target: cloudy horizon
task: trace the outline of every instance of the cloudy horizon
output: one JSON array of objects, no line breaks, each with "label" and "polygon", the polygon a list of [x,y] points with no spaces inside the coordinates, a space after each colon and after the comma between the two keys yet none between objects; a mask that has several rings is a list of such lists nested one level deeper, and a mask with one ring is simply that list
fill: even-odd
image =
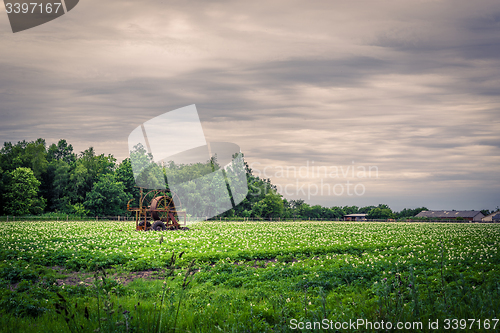
[{"label": "cloudy horizon", "polygon": [[[127,137],[137,126],[165,112],[196,103],[207,142],[231,142],[240,146],[249,165],[263,175],[264,171],[289,199],[303,198],[310,204],[364,206],[385,203],[395,210],[425,206],[430,209],[468,210],[493,209],[500,205],[500,3],[496,1],[339,1],[331,2],[271,1],[256,3],[224,1],[151,2],[82,0],[71,12],[46,24],[13,35],[4,7],[0,5],[0,32],[2,43],[0,50],[0,138],[3,143],[44,138],[49,144],[65,138],[79,152],[93,146],[98,153],[112,154],[120,161],[128,156]],[[297,170],[312,165],[340,172],[336,178],[331,175],[281,175],[283,169]],[[347,181],[365,188],[363,195],[327,194],[337,184],[337,193]],[[377,167],[377,177],[361,177],[346,172],[347,167]]]}]

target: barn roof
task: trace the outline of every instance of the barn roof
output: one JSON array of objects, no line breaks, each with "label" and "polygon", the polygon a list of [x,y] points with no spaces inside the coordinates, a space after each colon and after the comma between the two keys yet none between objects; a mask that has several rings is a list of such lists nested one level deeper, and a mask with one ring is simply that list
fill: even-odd
[{"label": "barn roof", "polygon": [[488,215],[485,216],[485,218],[490,217],[494,218],[496,215],[500,215],[500,211],[495,211],[497,212],[493,212]]},{"label": "barn roof", "polygon": [[441,218],[455,218],[459,217],[466,218],[473,218],[480,214],[484,216],[480,211],[457,211],[451,210],[453,211],[441,210],[432,210],[430,211],[423,211],[416,215],[416,217],[420,217]]}]

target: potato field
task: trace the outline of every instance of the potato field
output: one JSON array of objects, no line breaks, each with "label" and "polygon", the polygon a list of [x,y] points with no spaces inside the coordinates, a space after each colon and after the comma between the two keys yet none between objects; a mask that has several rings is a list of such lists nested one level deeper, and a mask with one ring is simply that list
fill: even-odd
[{"label": "potato field", "polygon": [[74,222],[20,222],[0,223],[0,331],[11,332],[346,332],[499,332],[500,303],[500,225],[469,223],[397,223],[323,222],[203,222],[191,226],[187,231],[135,232],[135,222],[100,221]]}]

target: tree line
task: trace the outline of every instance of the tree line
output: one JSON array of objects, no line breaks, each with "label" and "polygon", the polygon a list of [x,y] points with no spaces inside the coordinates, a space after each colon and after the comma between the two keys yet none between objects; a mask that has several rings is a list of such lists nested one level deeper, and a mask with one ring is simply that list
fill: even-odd
[{"label": "tree line", "polygon": [[[131,199],[139,200],[140,191],[136,184],[130,159],[126,158],[120,163],[110,154],[99,154],[91,147],[79,153],[75,153],[72,145],[62,138],[57,144],[47,145],[43,138],[32,141],[21,141],[17,143],[5,142],[0,152],[0,215],[36,215],[58,213],[80,216],[93,216],[126,215],[127,202]],[[412,217],[427,208],[404,209],[399,212],[392,211],[388,205],[359,207],[355,206],[342,206],[324,207],[320,205],[310,205],[303,200],[288,200],[279,193],[269,179],[263,179],[255,175],[245,162],[247,183],[249,191],[245,199],[237,206],[223,213],[219,217],[241,217],[275,219],[279,218],[314,219],[336,219],[348,214],[365,213],[369,219],[384,219]]]}]

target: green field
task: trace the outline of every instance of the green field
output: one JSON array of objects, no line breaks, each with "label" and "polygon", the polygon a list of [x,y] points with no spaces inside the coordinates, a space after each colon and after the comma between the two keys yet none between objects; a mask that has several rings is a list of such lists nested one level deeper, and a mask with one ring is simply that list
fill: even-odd
[{"label": "green field", "polygon": [[[7,332],[279,332],[300,331],[337,331],[371,332],[385,331],[428,332],[499,332],[500,304],[500,224],[455,224],[330,222],[207,222],[196,224],[188,231],[136,232],[134,222],[26,222],[0,223],[0,330]],[[388,325],[403,324],[403,329],[386,330]],[[344,325],[358,320],[359,326]],[[438,329],[428,327],[437,321]],[[416,325],[405,330],[404,325]]]}]

